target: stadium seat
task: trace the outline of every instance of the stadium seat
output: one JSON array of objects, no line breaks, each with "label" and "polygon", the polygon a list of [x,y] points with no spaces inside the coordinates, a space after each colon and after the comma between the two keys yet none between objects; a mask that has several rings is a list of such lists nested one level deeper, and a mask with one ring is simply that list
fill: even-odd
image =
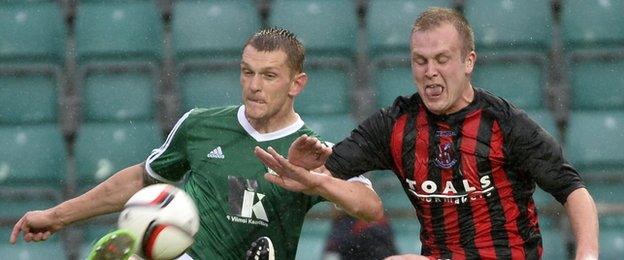
[{"label": "stadium seat", "polygon": [[163,36],[164,28],[160,18],[160,14],[154,1],[103,1],[101,2],[86,2],[79,5],[76,17],[76,52],[79,63],[99,62],[110,59],[120,61],[135,60],[149,61],[153,62],[161,59],[163,50]]},{"label": "stadium seat", "polygon": [[488,0],[482,1],[470,0],[465,2],[464,14],[474,29],[476,50],[478,55],[477,64],[473,73],[473,81],[476,86],[491,90],[498,95],[505,97],[523,109],[537,109],[544,108],[544,98],[542,98],[546,85],[547,54],[551,44],[553,20],[550,1],[535,0],[523,1],[499,0]]},{"label": "stadium seat", "polygon": [[577,0],[566,0],[562,6],[561,23],[563,35],[564,47],[567,54],[568,69],[567,73],[570,79],[572,98],[572,106],[574,110],[601,109],[624,109],[624,94],[621,87],[624,83],[623,71],[624,61],[624,28],[619,25],[624,24],[624,18],[621,14],[621,10],[624,10],[624,1],[611,1],[593,0],[589,1]]},{"label": "stadium seat", "polygon": [[566,259],[567,257],[565,243],[565,236],[561,233],[563,233],[558,227],[556,219],[550,216],[546,216],[540,213],[539,218],[539,222],[540,232],[542,236],[542,242],[543,250],[542,259]]},{"label": "stadium seat", "polygon": [[348,114],[336,114],[334,115],[302,115],[302,118],[308,127],[309,127],[319,134],[321,140],[328,141],[334,143],[340,142],[349,135],[353,129],[357,126],[353,118]]},{"label": "stadium seat", "polygon": [[178,62],[184,62],[188,60],[197,59],[213,62],[220,59],[239,60],[244,41],[261,27],[260,19],[253,1],[233,1],[223,0],[201,1],[183,1],[175,1],[173,14],[172,29],[173,45],[175,56]]},{"label": "stadium seat", "polygon": [[567,157],[578,170],[583,173],[583,178],[592,178],[604,176],[608,176],[621,175],[624,168],[624,153],[622,153],[622,147],[624,147],[624,137],[622,129],[624,129],[624,110],[619,110],[615,111],[574,111],[570,116],[565,146],[565,152]]},{"label": "stadium seat", "polygon": [[193,108],[200,107],[212,107],[241,104],[240,70],[238,67],[222,67],[210,69],[198,68],[189,69],[178,75],[178,84],[180,89],[183,111],[188,111]]},{"label": "stadium seat", "polygon": [[0,124],[26,124],[53,123],[57,122],[60,87],[54,76],[49,74],[29,74],[0,75],[0,85],[2,89],[0,92]]},{"label": "stadium seat", "polygon": [[[55,234],[48,240],[42,243],[27,243],[19,239],[16,245],[13,245],[7,242],[0,243],[0,255],[4,259],[32,260],[45,259],[68,259],[60,239],[59,234]],[[0,236],[4,238],[8,238],[11,232],[12,226],[10,227],[0,227]]]},{"label": "stadium seat", "polygon": [[561,135],[551,114],[548,110],[545,109],[541,110],[530,110],[526,111],[529,117],[545,130],[558,141],[561,141]]},{"label": "stadium seat", "polygon": [[154,109],[156,100],[155,95],[157,83],[154,78],[147,73],[136,71],[128,71],[116,73],[111,73],[100,71],[89,71],[81,89],[83,104],[83,112],[87,121],[117,121],[140,120],[151,120],[155,115]]},{"label": "stadium seat", "polygon": [[488,90],[498,96],[505,98],[520,108],[529,110],[534,109],[541,109],[545,107],[545,87],[546,77],[544,69],[530,62],[512,61],[495,61],[497,60],[482,63],[476,66],[473,72],[473,84],[478,87]]},{"label": "stadium seat", "polygon": [[392,171],[374,171],[371,178],[375,178],[373,181],[374,186],[378,193],[381,199],[386,213],[391,217],[395,217],[392,215],[398,212],[403,213],[410,212],[410,213],[415,211],[409,199],[400,182]]},{"label": "stadium seat", "polygon": [[373,78],[375,93],[375,97],[377,105],[379,108],[391,106],[398,96],[410,96],[416,92],[416,86],[413,80],[411,69],[407,63],[402,66],[394,66],[388,67],[384,66],[376,68],[373,73]]},{"label": "stadium seat", "polygon": [[550,1],[534,0],[467,0],[464,4],[464,13],[473,28],[475,35],[475,40],[478,51],[504,49],[508,51],[526,48],[541,51],[547,50],[550,46],[552,21],[551,5]]},{"label": "stadium seat", "polygon": [[67,153],[63,139],[59,127],[53,124],[42,125],[6,126],[0,127],[0,169],[0,187],[32,188],[45,187],[51,188],[59,191],[64,183],[66,174],[66,157]]},{"label": "stadium seat", "polygon": [[599,224],[600,222],[600,237],[599,241],[600,247],[600,255],[601,259],[619,259],[624,253],[624,215],[618,214],[613,214],[600,217]]},{"label": "stadium seat", "polygon": [[26,212],[34,210],[42,210],[47,209],[54,206],[59,203],[58,198],[51,197],[47,198],[43,197],[17,197],[13,198],[3,197],[0,201],[0,206],[3,209],[0,213],[0,220],[14,223],[22,217]]},{"label": "stadium seat", "polygon": [[[624,109],[624,55],[619,59],[579,59],[573,60],[569,67],[569,72],[571,84],[572,102],[572,108],[576,110],[595,110]],[[624,54],[624,48],[622,53]]]},{"label": "stadium seat", "polygon": [[331,221],[328,219],[316,219],[306,218],[303,225],[301,234],[297,248],[296,259],[309,260],[313,260],[322,259],[322,253],[324,250],[326,241],[329,235],[331,228]]},{"label": "stadium seat", "polygon": [[366,19],[368,46],[370,56],[374,59],[382,57],[388,57],[409,59],[410,32],[414,22],[420,13],[428,8],[433,6],[451,8],[453,1],[446,0],[433,2],[425,0],[369,0],[368,5]]},{"label": "stadium seat", "polygon": [[41,2],[16,1],[11,3],[0,4],[0,64],[12,63],[23,64],[42,63],[49,64],[62,65],[65,59],[65,47],[66,31],[64,22],[59,5],[51,1]]},{"label": "stadium seat", "polygon": [[272,26],[276,26],[286,28],[295,33],[306,49],[306,56],[313,58],[316,56],[339,56],[349,58],[354,54],[356,47],[356,42],[358,30],[356,10],[354,1],[350,0],[275,0],[271,2],[271,11],[268,22]]},{"label": "stadium seat", "polygon": [[152,119],[155,114],[153,111],[155,99],[160,82],[160,67],[163,56],[164,26],[157,6],[155,1],[88,1],[81,2],[77,9],[75,30],[76,46],[76,57],[78,64],[78,70],[75,84],[83,99],[83,115],[86,120],[104,121],[143,120]]},{"label": "stadium seat", "polygon": [[81,188],[87,188],[106,179],[112,174],[122,169],[145,161],[151,150],[160,146],[161,142],[161,134],[159,126],[153,122],[139,122],[131,121],[128,123],[86,123],[82,125],[77,134],[75,149],[77,180]]},{"label": "stadium seat", "polygon": [[60,89],[61,68],[65,60],[65,51],[66,29],[59,5],[50,1],[40,2],[12,1],[0,4],[0,85],[2,89],[0,93],[0,124],[35,124],[56,122]]},{"label": "stadium seat", "polygon": [[307,69],[309,77],[308,82],[303,92],[297,98],[295,102],[296,111],[303,114],[310,115],[321,115],[347,113],[350,111],[350,95],[351,77],[343,71],[325,68],[316,67]]},{"label": "stadium seat", "polygon": [[612,181],[592,181],[586,182],[587,188],[595,202],[600,204],[604,203],[609,204],[617,204],[622,203],[622,199],[624,195],[624,189],[621,188],[624,187],[624,182],[620,180],[620,181]]},{"label": "stadium seat", "polygon": [[624,8],[624,1],[602,0],[567,0],[563,2],[562,9],[561,20],[564,39],[566,46],[572,50],[603,48],[607,49],[611,47],[622,48],[624,43],[624,28],[620,25],[624,24],[624,17],[621,12]]},{"label": "stadium seat", "polygon": [[398,250],[400,254],[420,254],[421,250],[422,244],[420,240],[420,225],[417,218],[415,216],[412,218],[394,218],[390,219],[392,228],[395,236],[395,242]]}]

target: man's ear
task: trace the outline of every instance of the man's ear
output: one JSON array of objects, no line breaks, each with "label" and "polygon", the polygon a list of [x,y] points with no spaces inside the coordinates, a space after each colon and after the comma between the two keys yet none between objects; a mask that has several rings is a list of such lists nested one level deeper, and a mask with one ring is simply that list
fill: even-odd
[{"label": "man's ear", "polygon": [[472,74],[476,61],[477,57],[476,52],[472,51],[466,56],[465,63],[466,68],[465,73],[468,74]]},{"label": "man's ear", "polygon": [[307,74],[303,72],[302,72],[300,73],[299,73],[294,77],[293,82],[289,90],[289,95],[294,97],[298,95],[302,92],[306,85],[308,80]]}]

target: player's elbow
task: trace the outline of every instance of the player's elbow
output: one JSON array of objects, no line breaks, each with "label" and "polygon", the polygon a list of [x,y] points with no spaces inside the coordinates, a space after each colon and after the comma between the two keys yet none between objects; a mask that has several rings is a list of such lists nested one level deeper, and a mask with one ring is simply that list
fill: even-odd
[{"label": "player's elbow", "polygon": [[384,215],[382,202],[377,198],[374,202],[366,205],[359,210],[360,211],[355,214],[361,219],[369,222],[378,221],[382,219]]}]

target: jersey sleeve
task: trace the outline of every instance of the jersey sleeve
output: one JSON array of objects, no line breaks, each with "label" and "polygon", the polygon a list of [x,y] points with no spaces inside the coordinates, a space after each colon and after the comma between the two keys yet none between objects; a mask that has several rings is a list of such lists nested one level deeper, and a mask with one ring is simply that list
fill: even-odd
[{"label": "jersey sleeve", "polygon": [[394,119],[388,113],[386,108],[373,115],[360,124],[357,128],[352,131],[350,135],[342,141],[333,146],[333,152],[328,159],[325,165],[328,170],[335,176],[342,179],[349,179],[360,175],[368,171],[391,169],[392,161],[390,153],[390,136]]},{"label": "jersey sleeve", "polygon": [[158,148],[153,150],[146,161],[146,170],[151,177],[157,180],[168,183],[177,182],[181,180],[184,175],[190,168],[187,160],[186,147],[186,133],[190,119],[189,118],[194,110],[191,110],[181,117],[167,137],[164,144],[163,144]]},{"label": "jersey sleeve", "polygon": [[562,204],[566,202],[568,195],[578,188],[585,187],[583,182],[578,172],[564,159],[562,149],[555,139],[547,132],[520,110],[512,111],[511,120],[513,126],[511,130],[510,141],[510,161],[522,172],[528,173],[542,189],[551,194]]}]

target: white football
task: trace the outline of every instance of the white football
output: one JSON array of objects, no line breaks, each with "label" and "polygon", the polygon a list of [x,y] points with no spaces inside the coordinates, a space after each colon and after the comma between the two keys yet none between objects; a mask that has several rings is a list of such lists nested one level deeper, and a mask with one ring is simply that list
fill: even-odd
[{"label": "white football", "polygon": [[198,211],[194,202],[183,190],[168,184],[154,184],[140,190],[129,199],[119,217],[118,222],[118,228],[130,230],[137,239],[137,255],[149,259],[173,259],[183,254],[187,248],[191,246],[194,240],[193,238],[199,227],[199,220]]}]

